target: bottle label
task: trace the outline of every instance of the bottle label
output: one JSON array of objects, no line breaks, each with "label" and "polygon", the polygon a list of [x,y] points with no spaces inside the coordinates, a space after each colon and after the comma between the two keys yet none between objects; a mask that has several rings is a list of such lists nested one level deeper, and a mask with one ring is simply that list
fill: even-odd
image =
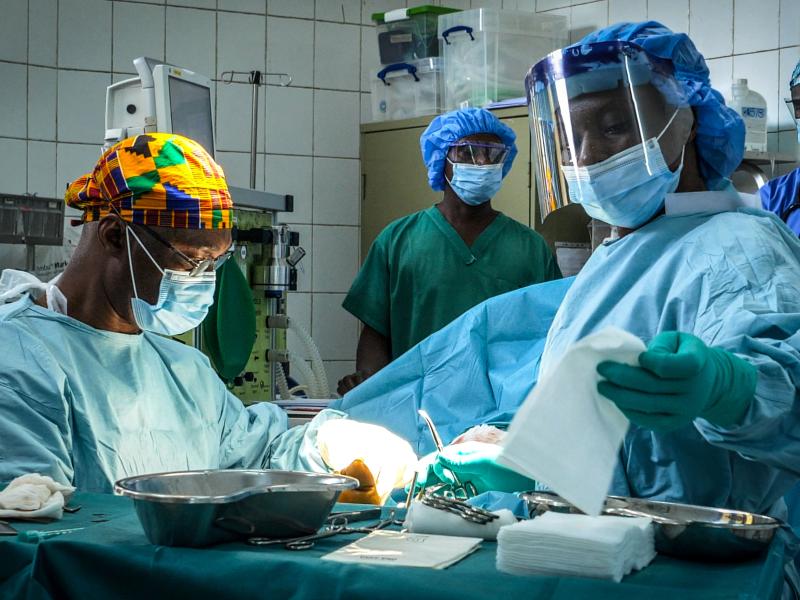
[{"label": "bottle label", "polygon": [[766,108],[748,107],[742,107],[742,116],[746,118],[757,119],[766,119]]}]

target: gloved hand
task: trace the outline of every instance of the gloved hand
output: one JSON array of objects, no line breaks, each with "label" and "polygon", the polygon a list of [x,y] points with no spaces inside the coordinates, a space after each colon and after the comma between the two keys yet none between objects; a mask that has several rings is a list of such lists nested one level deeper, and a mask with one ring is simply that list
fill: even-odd
[{"label": "gloved hand", "polygon": [[402,487],[411,481],[417,461],[417,457],[408,442],[380,426],[363,423],[344,418],[328,420],[321,425],[317,434],[317,447],[324,462],[331,469],[340,472],[349,467],[357,460],[361,460],[374,478],[376,491],[382,502],[386,501],[393,488]]},{"label": "gloved hand", "polygon": [[500,445],[471,441],[445,447],[440,453],[433,453],[423,458],[418,465],[418,484],[429,486],[438,482],[455,484],[454,473],[462,484],[471,483],[476,489],[478,494],[488,491],[512,492],[533,490],[535,486],[534,481],[507,468],[496,463],[495,460],[501,450]]},{"label": "gloved hand", "polygon": [[706,346],[702,340],[690,334],[678,332],[662,332],[653,339],[646,350],[639,357],[640,366],[636,367],[608,361],[599,364],[596,371],[607,380],[598,383],[598,392],[613,401],[633,423],[646,428],[664,431],[684,426],[699,417],[719,426],[731,426],[740,422],[754,397],[757,380],[757,368],[726,350]]}]

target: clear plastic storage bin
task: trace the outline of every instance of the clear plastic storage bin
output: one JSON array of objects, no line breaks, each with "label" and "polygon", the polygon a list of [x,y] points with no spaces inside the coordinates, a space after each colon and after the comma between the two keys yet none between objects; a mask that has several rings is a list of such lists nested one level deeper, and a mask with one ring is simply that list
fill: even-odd
[{"label": "clear plastic storage bin", "polygon": [[371,81],[371,94],[373,121],[380,121],[402,119],[425,115],[432,115],[440,113],[442,108],[442,86],[443,66],[441,58],[436,57],[390,65],[381,70]]},{"label": "clear plastic storage bin", "polygon": [[458,9],[436,6],[424,5],[415,7],[399,9],[382,13],[374,13],[371,17],[376,24],[379,51],[381,64],[386,65],[439,56],[439,43],[437,35],[437,22],[440,15],[457,12]]},{"label": "clear plastic storage bin", "polygon": [[483,106],[489,103],[525,95],[524,80],[529,68],[547,54],[568,44],[568,27],[566,17],[539,13],[481,8],[439,16],[439,33],[445,70],[444,91],[445,110],[449,110],[471,106]]}]

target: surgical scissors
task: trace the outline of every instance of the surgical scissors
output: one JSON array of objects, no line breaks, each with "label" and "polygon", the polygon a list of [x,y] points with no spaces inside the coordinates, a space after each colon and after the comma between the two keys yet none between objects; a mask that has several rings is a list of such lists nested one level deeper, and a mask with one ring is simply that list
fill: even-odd
[{"label": "surgical scissors", "polygon": [[[471,482],[462,483],[456,474],[451,470],[450,472],[456,485],[450,486],[454,497],[458,498],[460,492],[465,498],[470,498],[477,495],[477,490]],[[444,445],[440,436],[431,418],[425,410],[419,408],[418,414],[422,417],[430,431],[433,440],[438,452],[444,451]]]},{"label": "surgical scissors", "polygon": [[311,549],[315,546],[316,541],[341,534],[354,534],[359,533],[368,534],[395,524],[395,511],[391,510],[386,518],[379,521],[373,525],[362,527],[348,527],[346,518],[335,518],[330,521],[328,527],[323,529],[316,533],[295,538],[285,539],[279,539],[255,537],[247,539],[247,544],[259,546],[277,545],[282,544],[286,549],[296,551]]}]

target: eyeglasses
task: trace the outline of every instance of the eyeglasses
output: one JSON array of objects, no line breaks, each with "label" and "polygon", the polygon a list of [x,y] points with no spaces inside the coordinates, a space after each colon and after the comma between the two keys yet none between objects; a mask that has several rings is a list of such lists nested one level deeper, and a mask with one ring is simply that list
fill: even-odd
[{"label": "eyeglasses", "polygon": [[475,165],[482,164],[498,164],[503,163],[508,155],[510,148],[504,144],[492,143],[466,142],[458,142],[450,146],[451,162],[462,163],[466,163]]},{"label": "eyeglasses", "polygon": [[[235,244],[232,244],[223,254],[216,258],[211,258],[199,260],[190,258],[179,250],[149,227],[145,225],[136,223],[135,226],[140,228],[157,241],[169,249],[182,260],[192,267],[188,272],[189,277],[195,277],[207,271],[212,270],[216,271],[232,256],[235,250]],[[132,224],[126,223],[127,227]]]}]

